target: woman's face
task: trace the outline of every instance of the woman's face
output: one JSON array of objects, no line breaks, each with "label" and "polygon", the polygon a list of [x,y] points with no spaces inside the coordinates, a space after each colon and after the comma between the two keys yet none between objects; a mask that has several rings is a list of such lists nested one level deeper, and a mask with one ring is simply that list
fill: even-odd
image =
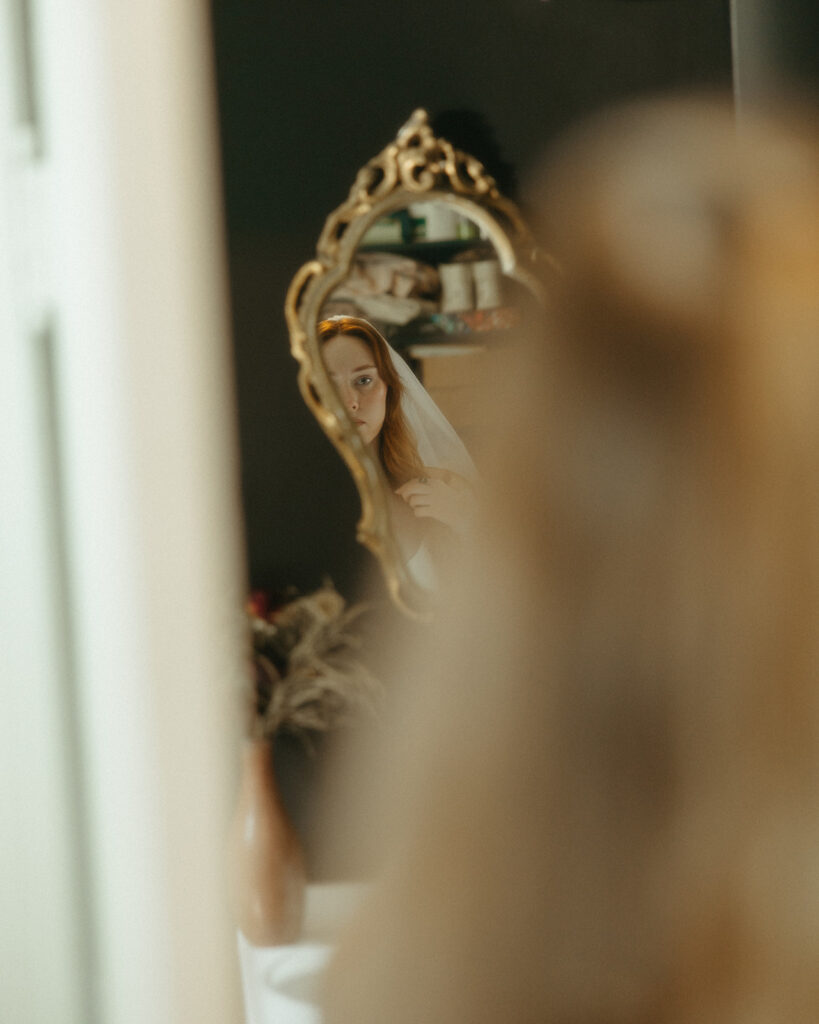
[{"label": "woman's face", "polygon": [[369,444],[377,438],[384,422],[386,407],[387,385],[379,375],[371,349],[360,337],[339,333],[323,344],[323,357],[329,374],[338,391],[342,401],[365,443]]}]

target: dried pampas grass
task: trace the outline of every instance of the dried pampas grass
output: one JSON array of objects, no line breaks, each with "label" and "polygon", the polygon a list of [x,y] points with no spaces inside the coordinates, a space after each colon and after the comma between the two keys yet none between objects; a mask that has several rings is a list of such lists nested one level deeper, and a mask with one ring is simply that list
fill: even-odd
[{"label": "dried pampas grass", "polygon": [[275,611],[266,619],[251,615],[253,657],[256,673],[256,698],[250,733],[257,738],[270,737],[280,731],[295,733],[307,743],[311,732],[326,731],[351,722],[362,712],[374,714],[382,692],[381,684],[360,659],[361,638],[351,627],[366,609],[363,605],[347,608],[344,599],[328,581],[317,591],[294,599]]}]

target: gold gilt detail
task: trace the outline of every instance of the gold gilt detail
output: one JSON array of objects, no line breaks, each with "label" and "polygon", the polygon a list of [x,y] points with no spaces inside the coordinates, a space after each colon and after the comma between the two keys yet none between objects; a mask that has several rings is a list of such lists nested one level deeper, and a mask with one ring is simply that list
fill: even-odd
[{"label": "gold gilt detail", "polygon": [[426,598],[404,568],[392,531],[387,496],[389,488],[378,460],[366,449],[325,369],[320,354],[316,328],[324,301],[348,273],[358,245],[372,222],[421,198],[452,205],[481,225],[491,239],[504,272],[528,285],[536,293],[538,288],[533,270],[537,254],[530,234],[514,203],[501,195],[493,178],[486,172],[481,162],[433,134],[425,110],[417,109],[399,131],[395,139],[359,171],[346,200],[327,217],[316,247],[316,258],[300,267],[289,287],[285,307],[292,354],[299,364],[298,381],[304,400],[348,466],[360,496],[362,512],[357,531],[358,539],[380,560],[388,590],[398,607],[415,618],[427,618]]}]

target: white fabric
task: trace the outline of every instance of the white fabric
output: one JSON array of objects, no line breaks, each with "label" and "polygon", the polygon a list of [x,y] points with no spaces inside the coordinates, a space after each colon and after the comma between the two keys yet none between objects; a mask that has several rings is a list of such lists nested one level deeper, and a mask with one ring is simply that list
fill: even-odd
[{"label": "white fabric", "polygon": [[253,947],[240,931],[237,940],[245,1007],[245,1024],[321,1024],[320,993],[322,976],[333,951],[337,935],[354,915],[368,889],[367,883],[321,883],[307,886],[305,922],[300,942],[288,945],[265,947]]},{"label": "white fabric", "polygon": [[438,586],[438,576],[432,556],[426,543],[422,540],[413,555],[406,561],[405,568],[414,581],[421,587],[427,591],[434,592]]},{"label": "white fabric", "polygon": [[302,942],[292,945],[260,949],[250,945],[240,932],[238,942],[245,1004],[246,1024],[321,1024],[322,1016],[318,1003],[321,976],[332,952],[331,945]]},{"label": "white fabric", "polygon": [[418,455],[425,467],[450,470],[473,482],[478,478],[477,469],[462,440],[406,362],[391,346],[387,345],[390,356],[403,386],[402,407],[407,423],[416,439]]},{"label": "white fabric", "polygon": [[[407,363],[391,346],[387,346],[395,369],[403,385],[402,408],[408,426],[415,437],[419,458],[425,467],[449,470],[474,483],[478,477],[477,469],[462,440]],[[422,540],[420,545],[406,562],[406,569],[419,586],[430,592],[437,590],[438,578],[434,560],[426,542]]]}]

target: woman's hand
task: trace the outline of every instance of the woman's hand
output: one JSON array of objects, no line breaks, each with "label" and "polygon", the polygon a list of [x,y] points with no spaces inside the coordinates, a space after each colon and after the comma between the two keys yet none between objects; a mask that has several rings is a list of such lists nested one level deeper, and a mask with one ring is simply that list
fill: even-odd
[{"label": "woman's hand", "polygon": [[471,484],[464,478],[454,473],[446,473],[440,470],[427,470],[426,474],[410,480],[394,492],[408,504],[417,518],[430,518],[438,520],[460,535],[467,532],[474,517],[475,509],[475,497]]}]

